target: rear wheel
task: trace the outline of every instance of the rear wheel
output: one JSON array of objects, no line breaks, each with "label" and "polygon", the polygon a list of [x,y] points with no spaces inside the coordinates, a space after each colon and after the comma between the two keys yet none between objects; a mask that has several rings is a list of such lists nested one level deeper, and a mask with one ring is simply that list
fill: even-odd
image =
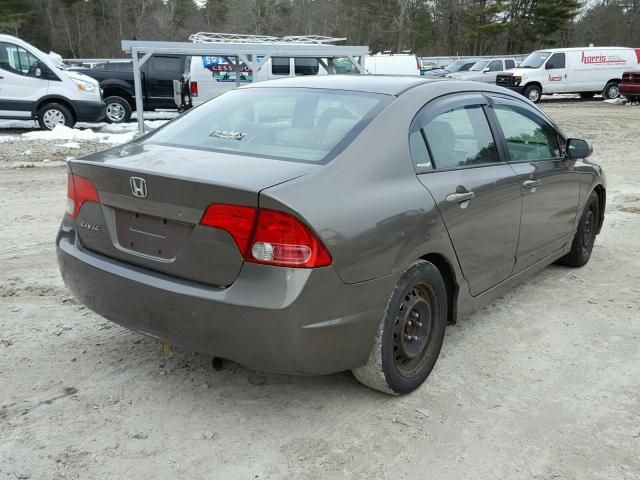
[{"label": "rear wheel", "polygon": [[72,112],[65,106],[57,103],[50,103],[44,105],[38,110],[37,115],[38,122],[41,128],[51,130],[58,125],[64,125],[72,128],[75,122]]},{"label": "rear wheel", "polygon": [[539,86],[535,85],[527,85],[523,91],[523,95],[532,102],[536,103],[540,100],[542,93],[541,89]]},{"label": "rear wheel", "polygon": [[355,377],[363,384],[371,388],[394,395],[409,393],[421,385],[429,375],[437,360],[443,343],[447,320],[447,300],[445,284],[437,268],[429,262],[419,261],[413,265],[403,274],[389,300],[384,317],[379,326],[367,364],[352,370]]},{"label": "rear wheel", "polygon": [[582,92],[581,91],[580,96],[582,99],[591,99],[594,97],[595,93],[596,92]]},{"label": "rear wheel", "polygon": [[620,97],[620,93],[618,85],[618,82],[616,82],[612,81],[612,82],[607,83],[603,91],[603,96],[607,99],[616,99]]},{"label": "rear wheel", "polygon": [[108,123],[120,123],[127,122],[131,119],[132,109],[129,103],[126,99],[118,96],[111,96],[105,99],[105,116]]},{"label": "rear wheel", "polygon": [[574,267],[582,267],[588,263],[595,241],[597,233],[600,214],[600,206],[597,193],[594,190],[589,197],[572,243],[571,249],[568,254],[559,259],[557,263]]}]

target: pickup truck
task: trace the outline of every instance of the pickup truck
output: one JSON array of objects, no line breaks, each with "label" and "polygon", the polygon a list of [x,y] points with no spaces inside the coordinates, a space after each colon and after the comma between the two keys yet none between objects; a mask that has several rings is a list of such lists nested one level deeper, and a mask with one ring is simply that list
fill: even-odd
[{"label": "pickup truck", "polygon": [[[135,106],[135,93],[132,61],[123,60],[99,63],[92,68],[73,68],[73,70],[84,74],[98,80],[106,106],[105,119],[110,123],[120,123],[129,121]],[[186,57],[177,55],[157,55],[150,58],[142,67],[141,72],[143,104],[145,112],[157,109],[175,109],[176,105],[173,96],[173,80],[182,80],[185,65]]]}]

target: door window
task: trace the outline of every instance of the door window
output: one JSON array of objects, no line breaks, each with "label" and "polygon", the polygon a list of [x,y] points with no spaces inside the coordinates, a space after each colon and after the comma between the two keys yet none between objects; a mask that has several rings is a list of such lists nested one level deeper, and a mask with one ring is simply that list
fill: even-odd
[{"label": "door window", "polygon": [[290,57],[271,57],[272,69],[272,75],[290,75]]},{"label": "door window", "polygon": [[423,134],[421,130],[411,133],[409,137],[409,142],[411,157],[417,173],[424,173],[425,171],[432,170],[433,166],[431,160]]},{"label": "door window", "polygon": [[554,53],[546,63],[546,69],[561,69],[565,68],[566,62],[564,53]]},{"label": "door window", "polygon": [[432,161],[436,169],[450,169],[485,164],[498,163],[499,159],[494,138],[490,129],[486,116],[482,107],[478,105],[472,105],[453,109],[436,117],[423,128],[432,156]]},{"label": "door window", "polygon": [[503,69],[502,61],[500,60],[495,60],[491,62],[490,62],[488,66],[490,72],[498,71],[502,71]]},{"label": "door window", "polygon": [[515,68],[515,61],[510,59],[506,60],[505,59],[505,63],[506,69],[511,69]]},{"label": "door window", "polygon": [[319,61],[315,58],[294,58],[294,71],[295,75],[317,75],[319,71]]},{"label": "door window", "polygon": [[150,61],[151,71],[162,74],[163,73],[178,73],[182,71],[181,64],[181,58],[177,57],[153,57]]},{"label": "door window", "polygon": [[560,157],[560,151],[557,133],[553,127],[533,113],[523,108],[498,104],[493,107],[504,134],[511,161],[518,162],[534,161]]},{"label": "door window", "polygon": [[25,49],[9,43],[0,42],[0,68],[7,71],[26,76],[36,77],[36,72],[39,62],[37,58],[26,50]]}]

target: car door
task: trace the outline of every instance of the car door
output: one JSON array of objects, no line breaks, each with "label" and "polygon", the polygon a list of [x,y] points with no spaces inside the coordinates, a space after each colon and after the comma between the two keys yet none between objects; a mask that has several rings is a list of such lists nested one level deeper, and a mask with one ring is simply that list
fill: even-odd
[{"label": "car door", "polygon": [[573,228],[579,201],[579,184],[578,173],[574,171],[575,161],[564,157],[564,139],[550,122],[545,119],[539,112],[522,101],[491,96],[492,104],[492,111],[500,128],[500,135],[504,138],[509,165],[516,171],[523,192],[522,209],[522,222],[518,244],[516,267],[514,273],[518,272],[558,250],[571,241],[573,236]]},{"label": "car door", "polygon": [[504,65],[502,60],[493,60],[487,65],[486,69],[488,69],[484,74],[481,81],[485,83],[496,84],[497,74],[505,70]]},{"label": "car door", "polygon": [[448,96],[427,104],[415,118],[410,129],[410,143],[413,161],[420,181],[431,194],[438,207],[472,295],[478,295],[509,277],[512,273],[515,261],[521,214],[521,186],[517,176],[504,160],[502,146],[497,143],[491,127],[487,100],[483,95],[475,93]]},{"label": "car door", "polygon": [[147,98],[150,105],[154,108],[174,108],[173,87],[173,80],[180,80],[182,75],[183,57],[173,56],[153,56],[148,62],[148,67],[145,71],[145,85]]},{"label": "car door", "polygon": [[568,77],[566,65],[566,55],[562,51],[557,53],[553,53],[547,61],[545,65],[545,70],[546,76],[545,80],[546,84],[545,89],[544,87],[545,92],[555,93],[567,91],[568,87]]},{"label": "car door", "polygon": [[[48,90],[49,80],[43,77],[46,67],[39,62],[36,57],[22,47],[6,42],[0,42],[0,116],[14,118],[31,118],[37,100],[45,96]],[[37,76],[39,70],[41,76]]]}]

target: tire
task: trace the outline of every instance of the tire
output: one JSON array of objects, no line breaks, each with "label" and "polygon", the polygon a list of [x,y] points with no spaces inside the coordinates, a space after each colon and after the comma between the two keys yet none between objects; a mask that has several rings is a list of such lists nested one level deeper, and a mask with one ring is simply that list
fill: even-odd
[{"label": "tire", "polygon": [[603,91],[602,95],[607,99],[616,99],[620,97],[619,87],[618,86],[618,82],[612,81],[608,83],[607,83]]},{"label": "tire", "polygon": [[409,393],[421,385],[430,374],[437,360],[443,343],[447,320],[447,301],[446,288],[440,272],[431,262],[420,261],[413,264],[401,277],[388,302],[384,316],[379,325],[372,349],[366,365],[352,369],[353,374],[360,383],[375,390],[394,395]]},{"label": "tire", "polygon": [[541,88],[536,85],[529,85],[524,88],[523,95],[528,99],[534,103],[536,103],[540,101],[542,94]]},{"label": "tire", "polygon": [[37,119],[41,128],[51,130],[57,125],[61,124],[71,128],[75,124],[75,120],[71,111],[64,105],[57,103],[48,103],[40,108],[37,113]]},{"label": "tire", "polygon": [[594,97],[595,93],[596,92],[582,92],[581,91],[580,96],[582,99],[591,99]]},{"label": "tire", "polygon": [[106,106],[105,111],[105,120],[109,123],[124,123],[130,121],[132,113],[132,107],[126,99],[118,96],[109,96],[104,101]]},{"label": "tire", "polygon": [[569,253],[558,260],[557,263],[568,266],[575,267],[581,267],[587,264],[591,255],[597,233],[600,214],[600,205],[597,193],[594,190],[590,195],[582,215],[575,235]]}]

